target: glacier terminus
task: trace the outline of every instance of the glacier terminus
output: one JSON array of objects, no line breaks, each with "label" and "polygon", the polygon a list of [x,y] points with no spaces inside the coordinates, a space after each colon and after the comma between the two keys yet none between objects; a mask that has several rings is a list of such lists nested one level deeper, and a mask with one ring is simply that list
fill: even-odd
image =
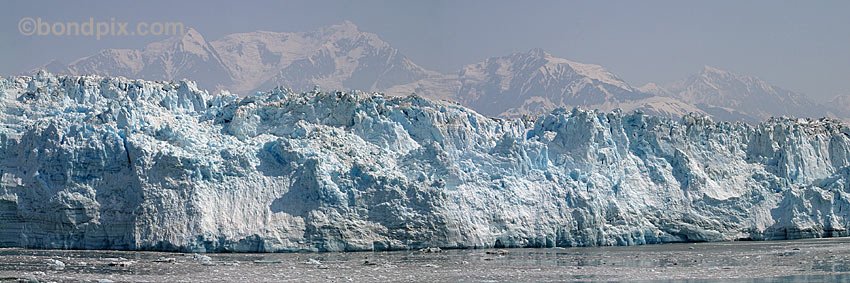
[{"label": "glacier terminus", "polygon": [[225,91],[212,95],[189,81],[165,82],[94,76],[60,76],[41,71],[35,75],[0,78],[0,247],[185,251],[200,252],[357,251],[425,248],[550,247],[633,245],[674,242],[784,239],[847,236],[850,223],[850,127],[834,119],[773,118],[760,123],[720,122],[695,114],[676,119],[631,112],[558,108],[541,116],[510,119],[489,118],[455,103],[425,99],[417,96],[391,97],[376,93],[327,91],[299,93],[280,88],[243,98]]}]

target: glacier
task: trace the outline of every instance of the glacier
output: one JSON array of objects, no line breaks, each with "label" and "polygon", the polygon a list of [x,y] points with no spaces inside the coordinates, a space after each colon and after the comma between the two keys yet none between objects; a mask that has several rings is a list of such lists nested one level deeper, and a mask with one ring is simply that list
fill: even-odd
[{"label": "glacier", "polygon": [[635,112],[556,109],[542,116],[505,119],[486,117],[457,104],[418,97],[388,97],[377,93],[322,91],[299,93],[280,88],[248,97],[202,91],[191,81],[168,82],[136,80],[119,77],[59,76],[42,71],[30,76],[5,77],[0,80],[0,247],[144,250],[211,252],[353,251],[411,249],[428,247],[457,248],[633,245],[675,242],[784,239],[847,236],[850,223],[850,129],[837,120],[774,118],[756,125],[715,121],[695,114],[677,120]]}]

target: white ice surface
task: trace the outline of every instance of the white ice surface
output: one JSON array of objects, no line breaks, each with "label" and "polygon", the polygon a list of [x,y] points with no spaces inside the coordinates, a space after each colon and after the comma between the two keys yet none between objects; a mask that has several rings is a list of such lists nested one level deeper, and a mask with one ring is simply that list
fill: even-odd
[{"label": "white ice surface", "polygon": [[625,245],[685,241],[714,241],[744,239],[776,239],[847,235],[850,207],[850,129],[834,120],[774,119],[755,126],[739,123],[715,122],[693,114],[677,120],[632,113],[558,109],[540,117],[511,120],[488,118],[455,104],[414,97],[386,97],[375,94],[331,92],[294,93],[277,90],[257,96],[210,95],[190,82],[151,82],[121,78],[56,76],[43,72],[31,77],[0,78],[0,247],[139,249],[198,251],[323,251],[400,249],[430,247],[527,247]]}]

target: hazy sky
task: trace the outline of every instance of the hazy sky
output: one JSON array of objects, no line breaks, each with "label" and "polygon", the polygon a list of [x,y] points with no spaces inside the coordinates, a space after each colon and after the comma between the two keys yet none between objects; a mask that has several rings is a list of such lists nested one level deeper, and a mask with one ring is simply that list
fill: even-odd
[{"label": "hazy sky", "polygon": [[23,17],[40,18],[46,21],[86,21],[92,16],[96,21],[151,22],[181,22],[198,30],[210,41],[230,33],[261,30],[276,31],[306,31],[347,20],[354,22],[363,30],[377,34],[423,67],[445,72],[455,72],[463,65],[487,58],[540,47],[557,56],[581,62],[600,64],[635,86],[650,82],[666,82],[680,79],[697,72],[705,65],[756,76],[776,85],[809,94],[818,99],[850,93],[850,1],[613,1],[255,1],[14,1],[4,3],[0,15],[0,75],[16,74],[56,59],[68,62],[106,48],[138,48],[164,37],[108,37],[98,40],[89,37],[23,36],[17,28]]}]

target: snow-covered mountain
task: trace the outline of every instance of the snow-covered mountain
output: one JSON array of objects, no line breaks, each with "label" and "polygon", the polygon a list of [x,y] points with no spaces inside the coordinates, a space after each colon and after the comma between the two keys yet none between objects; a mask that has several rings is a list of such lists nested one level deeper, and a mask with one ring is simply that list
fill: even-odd
[{"label": "snow-covered mountain", "polygon": [[774,119],[755,125],[721,122],[690,114],[678,121],[644,114],[560,109],[539,116],[521,119],[492,119],[454,103],[434,101],[415,96],[390,97],[374,94],[338,92],[294,93],[281,89],[255,96],[211,95],[191,82],[157,82],[120,78],[57,76],[42,72],[32,76],[0,78],[0,247],[205,251],[337,251],[427,248],[526,247],[625,245],[687,241],[759,240],[850,235],[850,128],[830,119]]},{"label": "snow-covered mountain", "polygon": [[224,64],[221,57],[214,47],[204,39],[202,35],[193,29],[189,29],[184,35],[149,44],[141,50],[129,49],[106,49],[94,55],[78,59],[67,66],[55,61],[45,66],[48,71],[66,74],[91,74],[140,78],[151,80],[178,80],[184,78],[191,78],[196,79],[204,83],[206,87],[212,89],[232,86],[235,81],[230,71]]},{"label": "snow-covered mountain", "polygon": [[578,106],[606,111],[620,109],[670,117],[682,117],[690,113],[710,116],[718,120],[758,122],[773,116],[830,117],[850,118],[850,113],[842,108],[817,104],[800,94],[771,85],[757,78],[708,67],[698,74],[674,83],[633,87],[601,66],[576,62],[554,56],[540,49],[489,58],[481,62],[467,65],[454,74],[442,74],[419,66],[376,35],[362,31],[352,23],[348,21],[311,32],[255,32],[232,34],[210,42],[194,30],[189,30],[185,35],[150,44],[141,50],[125,49],[108,49],[65,65],[54,61],[43,67],[56,73],[76,75],[93,74],[139,78],[153,80],[176,80],[187,78],[198,81],[200,88],[232,91],[242,96],[280,86],[303,90],[319,86],[326,89],[356,89],[368,91],[380,91],[393,96],[417,95],[434,99],[453,100],[489,116],[515,117],[545,113],[557,108]]},{"label": "snow-covered mountain", "polygon": [[671,117],[682,117],[689,113],[706,114],[698,108],[671,97],[659,97],[636,89],[601,66],[576,62],[556,57],[541,49],[533,49],[528,52],[490,58],[482,62],[465,66],[458,74],[459,86],[454,99],[486,115],[514,117],[524,115],[537,115],[561,107],[569,108],[578,106],[606,111],[617,109],[628,111],[639,110],[649,114]]},{"label": "snow-covered mountain", "polygon": [[482,62],[465,66],[457,75],[461,84],[457,96],[458,100],[484,114],[499,115],[512,108],[534,110],[551,106],[576,105],[594,105],[614,101],[634,100],[648,97],[644,94],[639,92],[600,66],[575,62],[555,57],[541,49],[534,49],[525,53],[516,53],[506,56],[489,58]]},{"label": "snow-covered mountain", "polygon": [[353,23],[348,21],[316,31],[298,33],[256,32],[233,34],[208,42],[194,29],[182,36],[151,44],[141,50],[123,49],[110,49],[65,65],[55,61],[45,65],[45,69],[61,74],[81,75],[92,74],[159,80],[178,80],[184,78],[196,80],[203,89],[226,89],[243,95],[280,86],[298,89],[312,89],[315,84],[327,89],[354,89],[384,92],[391,95],[418,95],[431,98],[457,101],[488,115],[515,116],[540,114],[559,107],[583,106],[603,110],[621,108],[627,111],[641,110],[651,114],[679,117],[691,112],[706,114],[700,109],[671,97],[653,97],[632,87],[600,66],[575,62],[553,56],[540,49],[493,58],[465,66],[455,74],[442,74],[420,67],[376,35],[360,31]]},{"label": "snow-covered mountain", "polygon": [[660,96],[672,97],[693,105],[720,120],[735,121],[744,120],[754,122],[761,121],[770,117],[786,116],[801,117],[823,117],[828,114],[824,106],[810,100],[804,95],[775,86],[755,77],[738,74],[712,67],[706,65],[701,72],[684,80],[661,86],[652,83],[640,89]]},{"label": "snow-covered mountain", "polygon": [[838,95],[828,102],[826,109],[830,112],[831,116],[836,117],[842,118],[846,121],[850,121],[850,95]]},{"label": "snow-covered mountain", "polygon": [[423,69],[374,34],[363,32],[348,21],[311,32],[282,33],[278,32],[256,32],[233,34],[208,43],[194,28],[181,36],[150,44],[142,50],[122,49],[109,49],[92,56],[80,59],[66,66],[55,62],[44,66],[49,70],[56,73],[77,75],[92,74],[140,78],[154,80],[176,80],[187,78],[198,81],[201,87],[211,89],[225,89],[245,95],[260,89],[266,90],[278,85],[298,89],[310,89],[315,85],[337,89],[384,90],[392,86],[405,84],[426,78],[442,76],[437,73]]},{"label": "snow-covered mountain", "polygon": [[258,32],[229,35],[214,43],[217,49],[222,51],[230,68],[237,71],[237,79],[245,81],[247,85],[241,87],[263,90],[282,85],[300,89],[312,88],[313,85],[334,89],[356,89],[370,91],[384,90],[391,86],[404,84],[439,74],[420,67],[374,34],[362,32],[351,22],[346,21],[342,24],[328,27],[315,32],[301,33],[278,33]]}]

